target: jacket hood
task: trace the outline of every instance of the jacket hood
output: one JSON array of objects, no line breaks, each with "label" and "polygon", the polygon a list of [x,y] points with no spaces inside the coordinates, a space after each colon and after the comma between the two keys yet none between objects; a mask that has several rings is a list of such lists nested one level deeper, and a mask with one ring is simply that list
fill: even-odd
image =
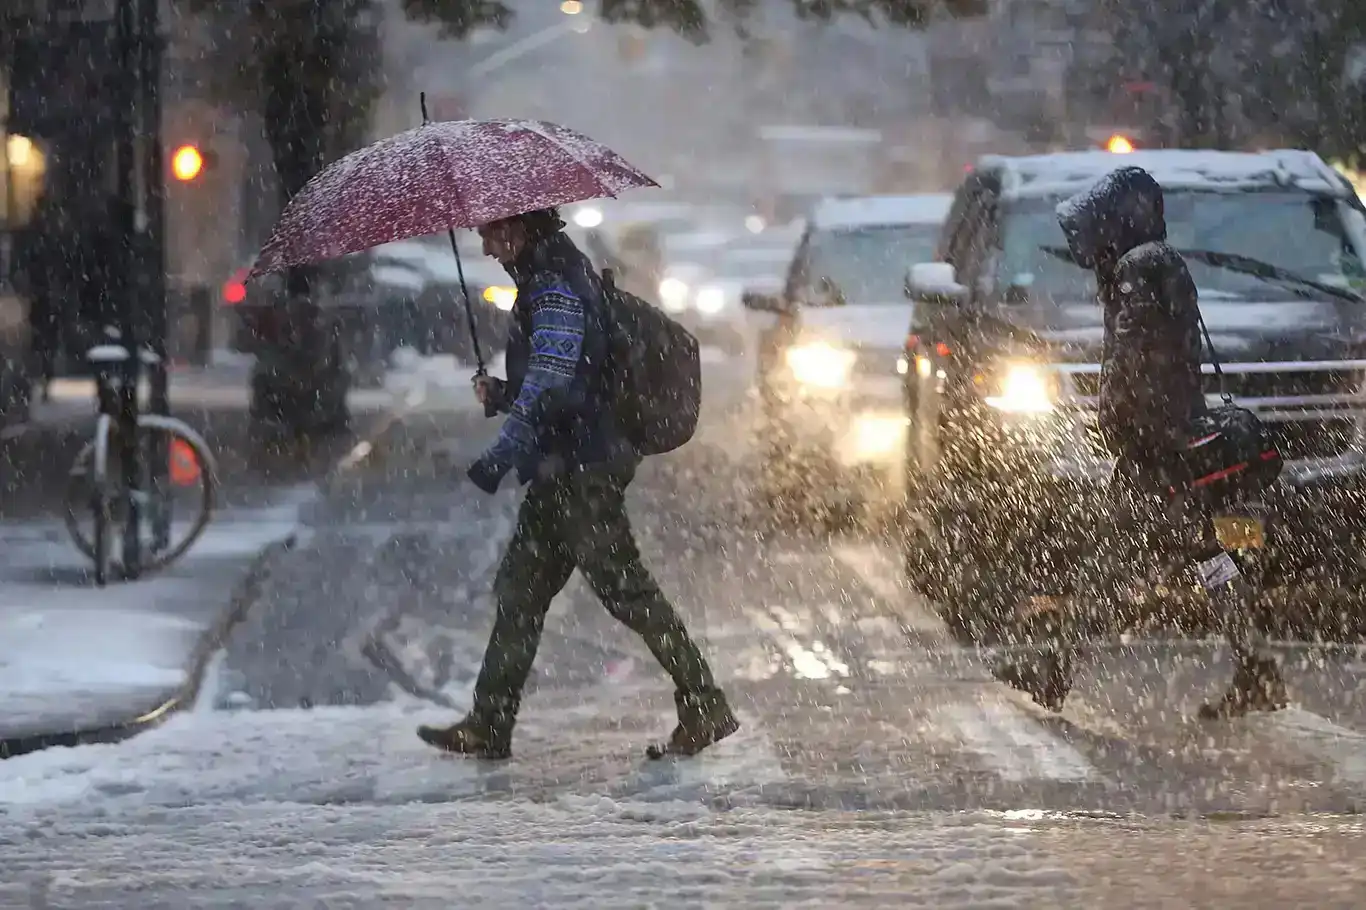
[{"label": "jacket hood", "polygon": [[1118,169],[1102,178],[1090,188],[1060,203],[1056,211],[1074,261],[1084,268],[1092,269],[1106,262],[1113,262],[1131,250],[1146,243],[1165,241],[1167,235],[1161,188],[1154,178],[1142,168],[1129,166]]}]

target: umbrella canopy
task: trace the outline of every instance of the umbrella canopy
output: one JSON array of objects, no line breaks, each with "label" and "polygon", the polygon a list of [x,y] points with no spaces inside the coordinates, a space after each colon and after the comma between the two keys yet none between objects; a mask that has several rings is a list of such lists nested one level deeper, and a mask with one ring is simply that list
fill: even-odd
[{"label": "umbrella canopy", "polygon": [[289,202],[253,266],[251,276],[356,252],[393,241],[459,228],[470,228],[525,212],[616,194],[631,188],[659,185],[606,146],[563,126],[544,121],[512,120],[464,120],[428,123],[356,151],[321,171]]}]

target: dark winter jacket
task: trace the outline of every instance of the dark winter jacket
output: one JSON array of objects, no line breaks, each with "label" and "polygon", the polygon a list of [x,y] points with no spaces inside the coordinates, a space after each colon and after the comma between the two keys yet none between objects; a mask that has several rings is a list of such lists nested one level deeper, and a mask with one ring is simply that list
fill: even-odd
[{"label": "dark winter jacket", "polygon": [[1124,167],[1104,177],[1091,188],[1061,203],[1056,210],[1075,262],[1095,271],[1105,328],[1100,387],[1100,431],[1111,453],[1142,466],[1168,471],[1178,466],[1192,417],[1205,409],[1200,372],[1201,348],[1197,289],[1180,254],[1167,244],[1162,191],[1153,177],[1138,167]]},{"label": "dark winter jacket", "polygon": [[514,467],[522,484],[562,469],[602,464],[618,468],[635,467],[635,453],[617,427],[609,405],[604,367],[609,339],[599,281],[587,259],[563,233],[557,232],[536,241],[507,269],[517,288],[506,355],[508,377],[496,404],[508,415],[497,440],[471,471],[471,477],[484,488],[493,488]]}]

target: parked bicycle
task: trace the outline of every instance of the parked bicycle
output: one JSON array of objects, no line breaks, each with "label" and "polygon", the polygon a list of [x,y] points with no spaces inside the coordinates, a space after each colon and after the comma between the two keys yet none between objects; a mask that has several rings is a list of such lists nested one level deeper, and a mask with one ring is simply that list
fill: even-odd
[{"label": "parked bicycle", "polygon": [[[66,501],[66,524],[77,548],[95,563],[95,583],[103,587],[116,567],[126,576],[133,567],[140,571],[158,571],[181,557],[195,544],[211,520],[217,493],[217,464],[206,441],[183,421],[167,416],[142,413],[137,420],[140,478],[135,488],[128,486],[122,464],[118,412],[129,352],[114,330],[106,330],[106,342],[91,348],[86,355],[96,383],[98,414],[92,439],[80,450],[70,471]],[[115,557],[115,544],[121,546],[130,506],[135,502],[146,519],[140,532],[141,554],[136,567],[127,566],[121,553]],[[140,347],[138,354],[143,365],[152,367],[161,361],[150,348]],[[165,463],[166,471],[151,470]]]}]

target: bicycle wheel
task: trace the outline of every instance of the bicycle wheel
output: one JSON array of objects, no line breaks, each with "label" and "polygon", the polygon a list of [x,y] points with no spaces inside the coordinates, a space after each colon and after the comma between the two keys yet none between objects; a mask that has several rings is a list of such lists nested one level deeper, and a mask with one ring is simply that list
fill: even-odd
[{"label": "bicycle wheel", "polygon": [[108,458],[111,418],[102,414],[98,419],[94,439],[90,445],[92,450],[91,469],[92,490],[90,503],[93,527],[92,554],[95,564],[95,582],[98,587],[106,586],[109,578],[112,511],[112,494],[108,469]]},{"label": "bicycle wheel", "polygon": [[147,415],[139,419],[140,446],[146,455],[145,464],[151,465],[151,453],[163,453],[169,460],[165,484],[158,488],[150,483],[143,485],[154,508],[146,511],[149,519],[157,507],[169,510],[171,521],[170,538],[163,547],[144,546],[143,569],[154,572],[179,559],[198,541],[212,519],[216,504],[218,484],[218,470],[216,461],[206,441],[193,429],[178,419],[156,415]]},{"label": "bicycle wheel", "polygon": [[[179,559],[199,539],[212,517],[216,502],[218,478],[216,463],[206,442],[192,429],[177,419],[147,414],[139,419],[139,449],[143,474],[139,496],[143,528],[140,565],[141,571],[156,571]],[[106,437],[102,486],[94,480],[97,447],[93,441],[79,452],[71,472],[67,496],[66,523],[76,548],[92,560],[99,561],[99,543],[110,553],[123,540],[117,531],[125,523],[128,497],[114,493],[122,488],[122,467],[117,427],[111,425]],[[171,528],[170,540],[155,540],[153,519],[157,509],[167,509]],[[151,469],[154,457],[170,457],[165,484],[154,484]],[[107,509],[102,521],[85,523],[101,487]],[[105,543],[96,540],[102,523]]]}]

